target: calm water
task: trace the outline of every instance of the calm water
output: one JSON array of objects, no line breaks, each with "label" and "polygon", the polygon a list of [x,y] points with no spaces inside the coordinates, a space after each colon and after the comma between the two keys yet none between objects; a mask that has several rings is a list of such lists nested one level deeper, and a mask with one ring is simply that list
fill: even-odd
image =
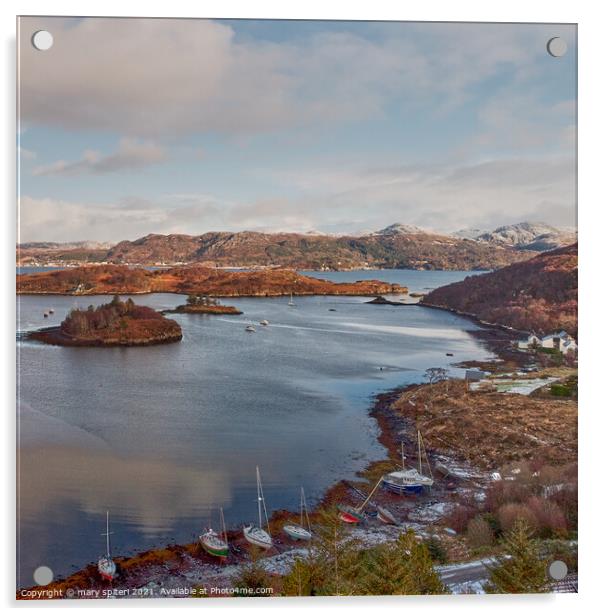
[{"label": "calm water", "polygon": [[[366,298],[296,297],[296,308],[288,307],[287,298],[235,300],[245,314],[238,317],[172,315],[183,327],[182,343],[145,348],[111,349],[61,348],[19,341],[20,406],[19,585],[32,585],[32,572],[41,563],[64,575],[98,558],[103,548],[102,527],[106,509],[111,510],[113,553],[121,555],[173,541],[189,541],[216,516],[215,507],[223,506],[229,527],[252,520],[256,512],[254,467],[260,465],[269,509],[297,506],[299,487],[303,485],[311,503],[319,499],[327,487],[339,478],[348,477],[385,452],[377,441],[376,423],[366,415],[373,394],[420,379],[426,368],[489,355],[467,332],[476,325],[453,315],[416,306],[404,307],[366,305]],[[109,298],[101,296],[83,298],[20,296],[20,331],[59,323],[71,307],[102,303]],[[465,277],[461,272],[412,272],[391,270],[383,272],[317,273],[334,280],[378,278],[407,284],[413,290],[422,290]],[[159,308],[173,307],[184,299],[175,295],[134,296],[135,301]],[[258,327],[255,335],[244,331],[246,323],[269,319],[269,328]],[[56,313],[46,320],[42,313],[52,306]]]}]

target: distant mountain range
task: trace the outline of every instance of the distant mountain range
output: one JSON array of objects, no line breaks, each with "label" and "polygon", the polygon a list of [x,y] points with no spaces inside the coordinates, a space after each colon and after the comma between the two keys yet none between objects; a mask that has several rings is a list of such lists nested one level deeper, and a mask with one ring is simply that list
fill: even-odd
[{"label": "distant mountain range", "polygon": [[550,250],[576,242],[576,231],[565,229],[559,229],[543,223],[529,222],[522,222],[516,224],[503,226],[489,232],[476,229],[463,229],[452,234],[453,236],[468,239],[473,239],[477,241],[502,245],[511,246],[521,250],[531,250],[539,252]]},{"label": "distant mountain range", "polygon": [[578,291],[577,268],[578,252],[577,243],[551,251],[542,253],[528,260],[505,267],[497,271],[477,276],[469,276],[463,281],[437,288],[422,299],[424,303],[472,315],[483,321],[509,326],[522,330],[545,334],[564,329],[575,337],[577,333],[577,311]]},{"label": "distant mountain range", "polygon": [[18,246],[17,257],[19,265],[31,265],[99,263],[162,265],[201,263],[212,266],[235,267],[290,267],[299,269],[338,270],[392,268],[460,270],[482,270],[495,269],[526,259],[553,244],[569,238],[551,226],[526,223],[505,227],[470,238],[458,234],[446,235],[429,232],[415,226],[397,223],[375,232],[358,235],[325,235],[314,233],[211,232],[196,236],[180,234],[161,235],[151,234],[133,241],[123,241],[111,246],[80,242],[66,244],[44,243],[29,243]]}]

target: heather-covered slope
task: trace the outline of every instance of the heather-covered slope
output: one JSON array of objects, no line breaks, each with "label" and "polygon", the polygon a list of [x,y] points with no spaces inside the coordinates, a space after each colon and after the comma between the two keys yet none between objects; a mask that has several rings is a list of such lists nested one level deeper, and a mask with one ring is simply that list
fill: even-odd
[{"label": "heather-covered slope", "polygon": [[372,280],[365,280],[352,283],[336,283],[301,275],[292,270],[278,269],[243,272],[214,269],[200,266],[181,267],[152,271],[145,269],[114,265],[102,265],[74,268],[17,276],[17,294],[52,294],[75,295],[145,293],[177,293],[229,297],[246,296],[278,296],[291,294],[300,295],[378,295],[407,292],[407,288],[399,285]]},{"label": "heather-covered slope", "polygon": [[484,321],[501,324],[541,334],[563,329],[573,335],[577,333],[577,243],[539,255],[527,261],[511,265],[492,273],[469,277],[463,281],[438,288],[424,297],[424,303],[473,315]]},{"label": "heather-covered slope", "polygon": [[151,234],[133,241],[123,241],[105,250],[86,250],[79,248],[20,246],[17,256],[20,265],[42,265],[52,263],[76,264],[88,262],[101,262],[148,265],[163,264],[174,265],[188,263],[241,267],[288,267],[296,269],[322,269],[343,270],[367,268],[392,268],[458,270],[480,270],[495,269],[528,258],[532,253],[499,243],[493,245],[461,238],[429,233],[417,228],[404,225],[392,225],[379,232],[357,236],[341,236],[289,233],[229,232],[212,232],[196,236],[179,234],[165,235]]}]

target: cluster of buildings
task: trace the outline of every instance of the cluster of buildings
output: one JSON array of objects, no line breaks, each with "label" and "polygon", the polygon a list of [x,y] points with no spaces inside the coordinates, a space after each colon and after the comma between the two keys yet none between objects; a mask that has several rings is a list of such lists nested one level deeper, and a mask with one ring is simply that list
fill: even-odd
[{"label": "cluster of buildings", "polygon": [[570,352],[577,353],[577,345],[576,340],[565,331],[561,331],[555,333],[549,334],[540,338],[534,334],[530,334],[526,340],[518,340],[517,347],[524,350],[539,348],[550,349],[555,349],[564,355]]}]

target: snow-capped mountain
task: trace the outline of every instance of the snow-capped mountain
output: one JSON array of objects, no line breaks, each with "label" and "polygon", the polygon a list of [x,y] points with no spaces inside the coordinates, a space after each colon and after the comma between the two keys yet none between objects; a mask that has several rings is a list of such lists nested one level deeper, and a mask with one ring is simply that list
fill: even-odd
[{"label": "snow-capped mountain", "polygon": [[546,251],[576,242],[576,232],[572,230],[560,229],[544,223],[532,222],[523,222],[515,224],[502,226],[490,232],[483,233],[474,238],[478,241],[505,245],[527,250]]}]

